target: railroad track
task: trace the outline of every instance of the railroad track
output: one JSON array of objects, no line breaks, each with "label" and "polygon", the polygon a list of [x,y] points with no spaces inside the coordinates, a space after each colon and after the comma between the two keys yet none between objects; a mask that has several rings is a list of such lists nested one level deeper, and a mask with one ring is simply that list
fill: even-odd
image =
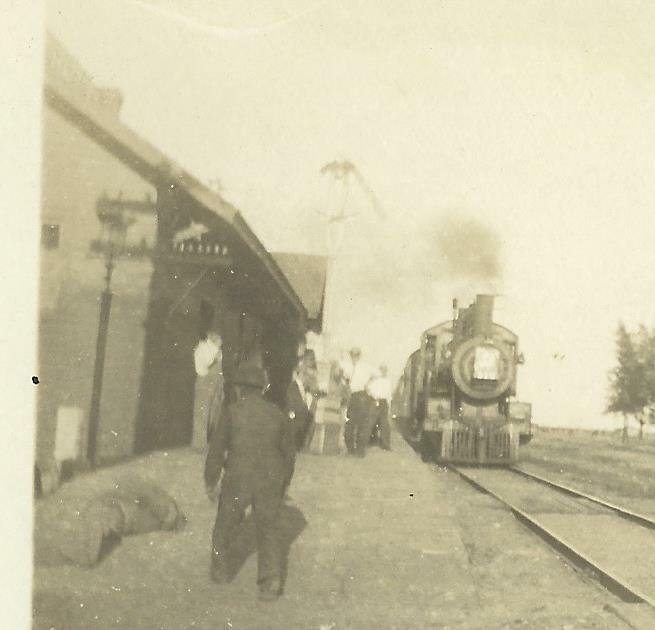
[{"label": "railroad track", "polygon": [[650,529],[655,529],[655,519],[646,515],[640,514],[617,505],[595,496],[583,492],[565,485],[560,484],[531,472],[513,466],[510,470],[515,473],[543,484],[566,494],[590,501],[609,509],[626,519]]},{"label": "railroad track", "polygon": [[490,495],[507,507],[516,518],[572,562],[593,574],[603,586],[626,602],[646,604],[655,611],[655,534],[655,519],[631,511],[601,499],[518,468],[499,469],[479,468],[464,468],[452,465],[448,467],[480,491]]}]

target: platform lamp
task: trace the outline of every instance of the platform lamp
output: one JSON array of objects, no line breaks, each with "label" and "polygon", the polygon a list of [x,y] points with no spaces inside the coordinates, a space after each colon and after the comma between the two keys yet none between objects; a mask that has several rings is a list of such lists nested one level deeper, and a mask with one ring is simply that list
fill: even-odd
[{"label": "platform lamp", "polygon": [[105,273],[105,284],[100,296],[100,308],[91,400],[89,415],[87,453],[88,464],[95,469],[97,462],[97,440],[106,346],[112,299],[111,286],[111,280],[115,260],[124,250],[127,228],[134,222],[134,218],[125,216],[121,208],[103,203],[107,199],[103,197],[98,202],[96,211],[101,227],[99,238],[94,243],[94,250],[104,253]]}]

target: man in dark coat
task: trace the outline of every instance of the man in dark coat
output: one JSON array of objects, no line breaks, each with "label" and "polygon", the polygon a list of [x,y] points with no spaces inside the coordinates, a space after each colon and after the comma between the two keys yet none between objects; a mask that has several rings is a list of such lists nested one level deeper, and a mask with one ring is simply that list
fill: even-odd
[{"label": "man in dark coat", "polygon": [[226,554],[239,532],[246,508],[251,505],[255,522],[258,554],[258,582],[260,589],[260,599],[267,601],[275,600],[281,593],[281,553],[278,540],[278,519],[284,495],[293,467],[295,455],[293,425],[277,406],[264,400],[262,396],[266,385],[265,373],[259,367],[243,365],[238,368],[233,381],[237,397],[237,401],[226,407],[212,434],[205,467],[205,482],[208,495],[213,496],[224,468],[217,515],[212,540],[211,578],[218,583],[226,581]]},{"label": "man in dark coat", "polygon": [[289,418],[294,426],[294,433],[296,450],[300,451],[303,447],[310,420],[310,410],[307,404],[307,393],[303,382],[300,365],[294,370],[293,377],[287,390],[286,405],[286,411]]}]

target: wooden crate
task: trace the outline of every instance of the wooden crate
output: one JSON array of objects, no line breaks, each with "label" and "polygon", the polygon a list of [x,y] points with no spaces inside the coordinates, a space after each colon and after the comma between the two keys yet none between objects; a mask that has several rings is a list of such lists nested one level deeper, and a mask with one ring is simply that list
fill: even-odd
[{"label": "wooden crate", "polygon": [[312,441],[310,445],[310,452],[317,454],[336,454],[340,452],[341,448],[340,444],[341,440],[342,428],[344,424],[344,417],[340,397],[332,395],[319,399],[315,413],[315,429]]},{"label": "wooden crate", "polygon": [[335,455],[341,453],[341,441],[342,425],[331,423],[329,424],[318,424],[316,425],[312,441],[310,445],[310,452],[319,455]]},{"label": "wooden crate", "polygon": [[309,449],[311,453],[327,455],[340,453],[341,448],[341,438],[345,421],[345,414],[342,405],[342,399],[343,393],[335,374],[334,364],[328,361],[322,361],[317,363],[317,373],[318,387],[324,394],[318,399],[315,411],[315,430]]}]

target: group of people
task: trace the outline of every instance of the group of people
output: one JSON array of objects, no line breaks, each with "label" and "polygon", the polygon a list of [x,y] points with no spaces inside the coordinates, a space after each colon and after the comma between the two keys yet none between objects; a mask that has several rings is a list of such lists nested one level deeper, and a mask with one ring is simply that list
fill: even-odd
[{"label": "group of people", "polygon": [[[258,554],[258,582],[261,601],[273,601],[282,593],[282,560],[277,531],[278,518],[294,472],[297,451],[308,449],[313,437],[315,412],[319,395],[316,360],[312,351],[307,349],[297,361],[288,389],[284,409],[266,399],[268,377],[262,368],[244,362],[230,378],[230,396],[225,395],[226,384],[222,372],[221,338],[211,330],[195,349],[194,358],[197,376],[192,444],[197,448],[208,448],[204,474],[207,495],[213,500],[218,499],[218,509],[212,537],[210,578],[218,584],[228,581],[227,553],[238,533],[247,508],[251,507],[256,530]],[[336,375],[342,388],[347,418],[344,436],[348,454],[363,457],[372,440],[377,440],[381,448],[390,450],[389,404],[391,392],[385,365],[375,372],[361,360],[361,350],[353,347],[347,360],[340,364]]]},{"label": "group of people", "polygon": [[363,361],[361,350],[354,346],[350,351],[348,358],[340,363],[340,377],[343,381],[347,408],[344,438],[347,450],[350,455],[364,457],[368,446],[372,441],[376,441],[383,450],[391,450],[391,437],[389,419],[389,411],[391,396],[391,385],[387,375],[387,367],[383,365],[376,371]]}]

